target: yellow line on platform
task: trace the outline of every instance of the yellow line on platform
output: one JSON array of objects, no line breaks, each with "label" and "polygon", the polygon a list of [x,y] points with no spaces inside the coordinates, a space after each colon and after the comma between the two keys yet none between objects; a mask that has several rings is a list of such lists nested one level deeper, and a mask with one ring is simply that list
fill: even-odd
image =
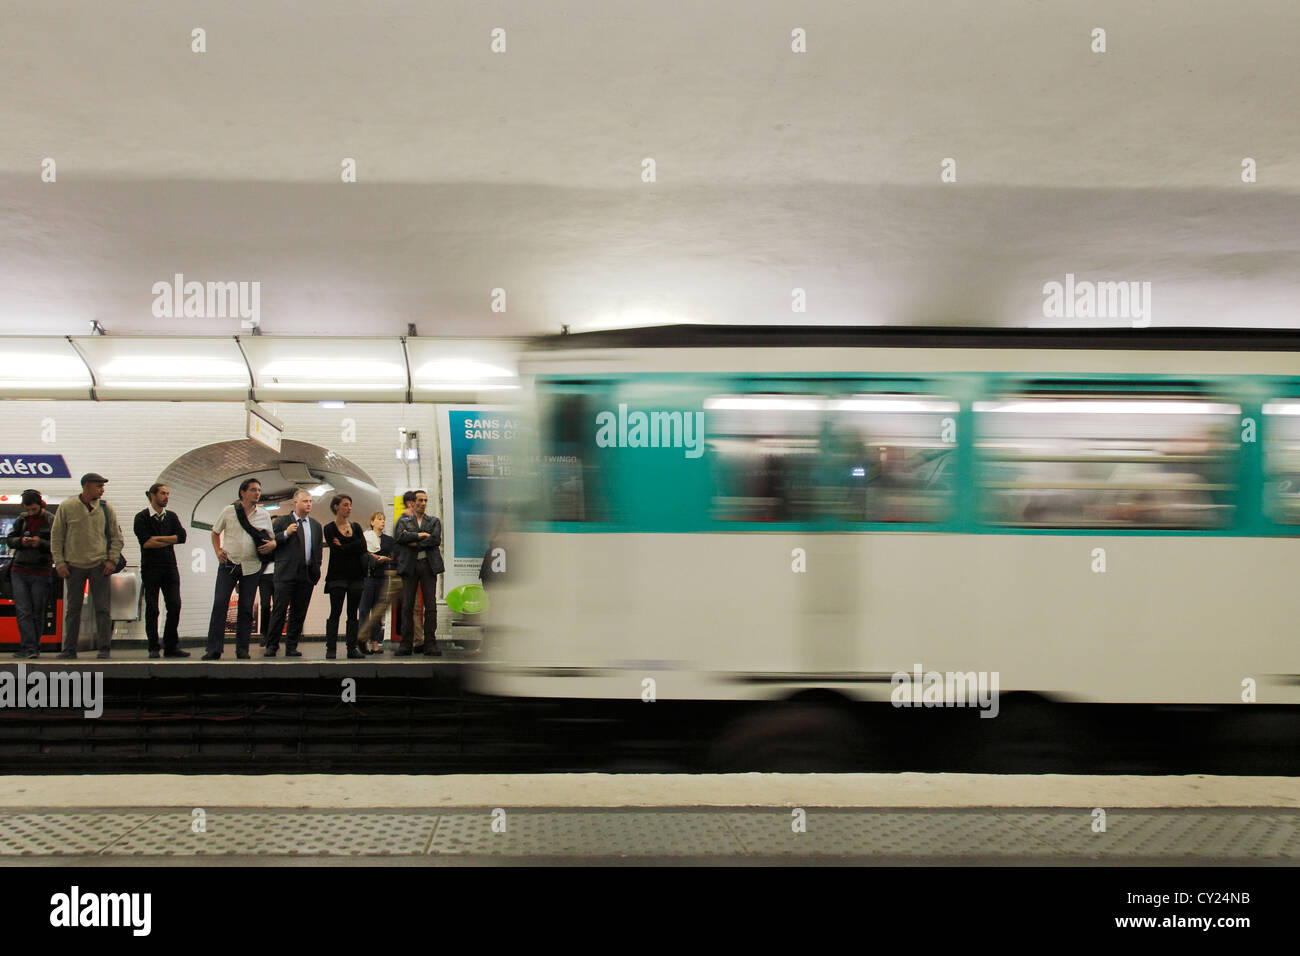
[{"label": "yellow line on platform", "polygon": [[560,808],[781,806],[939,808],[984,807],[1256,807],[1300,808],[1300,777],[1008,775],[980,774],[752,774],[715,775],[663,774],[372,775],[158,775],[11,776],[0,778],[0,809],[37,808],[206,807],[347,808],[552,807]]}]

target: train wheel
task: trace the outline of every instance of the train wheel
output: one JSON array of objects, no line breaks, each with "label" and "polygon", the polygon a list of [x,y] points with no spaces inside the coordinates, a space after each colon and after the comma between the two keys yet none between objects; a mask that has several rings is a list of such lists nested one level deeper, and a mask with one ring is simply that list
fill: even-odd
[{"label": "train wheel", "polygon": [[736,720],[722,731],[706,757],[707,768],[716,772],[783,772],[792,773],[857,771],[865,769],[869,751],[867,734],[862,722],[840,707],[821,703],[783,702],[761,706]]}]

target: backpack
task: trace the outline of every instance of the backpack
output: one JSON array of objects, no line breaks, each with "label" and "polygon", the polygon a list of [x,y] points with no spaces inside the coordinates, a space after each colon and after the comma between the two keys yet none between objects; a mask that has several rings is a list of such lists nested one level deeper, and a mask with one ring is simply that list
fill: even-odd
[{"label": "backpack", "polygon": [[[106,542],[106,548],[111,540],[108,509],[105,503],[101,502],[101,508],[104,514],[104,530]],[[119,573],[125,568],[127,563],[124,554],[119,554],[116,566],[113,573]]]}]

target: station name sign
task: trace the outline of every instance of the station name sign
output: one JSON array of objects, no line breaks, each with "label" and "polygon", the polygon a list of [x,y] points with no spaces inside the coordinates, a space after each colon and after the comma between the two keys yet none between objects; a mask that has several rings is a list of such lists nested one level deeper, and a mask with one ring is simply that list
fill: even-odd
[{"label": "station name sign", "polygon": [[71,478],[69,467],[61,455],[18,455],[0,455],[0,476],[11,477],[44,478]]}]

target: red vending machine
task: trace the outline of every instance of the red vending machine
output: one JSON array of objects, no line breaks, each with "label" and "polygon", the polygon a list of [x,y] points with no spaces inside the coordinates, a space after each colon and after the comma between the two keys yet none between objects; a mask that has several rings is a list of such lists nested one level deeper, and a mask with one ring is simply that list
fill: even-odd
[{"label": "red vending machine", "polygon": [[[55,575],[51,595],[45,610],[41,642],[42,651],[59,651],[62,641],[63,603],[63,581]],[[12,587],[8,574],[0,575],[0,652],[12,652],[18,649],[20,641],[17,625],[16,609],[12,599]],[[24,513],[20,493],[0,493],[0,568],[7,568],[13,557],[6,541],[16,519]],[[57,510],[58,504],[47,500],[46,507],[52,513]]]}]

